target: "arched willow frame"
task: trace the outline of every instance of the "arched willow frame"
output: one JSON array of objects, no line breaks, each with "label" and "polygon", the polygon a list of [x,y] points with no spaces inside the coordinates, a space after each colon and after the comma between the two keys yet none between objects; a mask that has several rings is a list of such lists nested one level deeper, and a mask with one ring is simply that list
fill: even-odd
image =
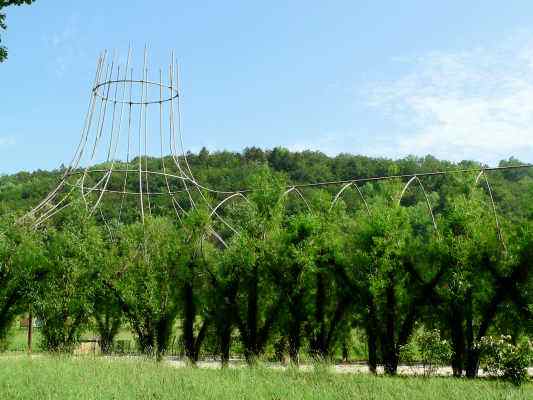
[{"label": "arched willow frame", "polygon": [[[148,48],[144,48],[141,66],[136,73],[132,61],[133,51],[129,49],[125,61],[121,63],[116,53],[110,54],[105,50],[98,58],[90,98],[82,129],[79,143],[72,159],[64,171],[57,186],[26,216],[31,216],[36,228],[72,204],[74,198],[80,199],[90,214],[99,213],[105,221],[101,207],[107,195],[119,196],[120,201],[114,202],[120,220],[128,197],[136,198],[137,215],[144,223],[145,216],[151,214],[154,198],[166,197],[178,221],[191,210],[197,208],[199,201],[208,208],[211,218],[218,220],[237,235],[239,231],[222,217],[220,211],[231,201],[239,200],[249,202],[246,196],[249,188],[235,191],[212,188],[201,184],[195,177],[188,160],[183,138],[181,123],[180,90],[178,65],[172,52],[166,69],[150,69]],[[287,187],[282,196],[294,195],[301,199],[310,212],[312,207],[302,192],[303,188],[334,186],[340,187],[331,204],[331,210],[349,188],[354,188],[370,215],[371,209],[360,188],[361,184],[374,181],[406,179],[406,183],[398,198],[398,205],[409,187],[416,183],[423,194],[434,229],[438,234],[438,229],[429,197],[422,182],[425,177],[453,174],[477,173],[476,186],[482,177],[487,187],[499,238],[504,246],[503,236],[492,189],[487,176],[490,171],[533,167],[529,164],[521,165],[484,168],[459,169],[402,175],[395,175],[291,185]],[[150,182],[156,179],[163,179],[165,191],[154,191],[150,189]],[[155,148],[160,157],[160,163],[157,168],[149,167],[150,154],[156,154]],[[102,167],[94,167],[97,153],[103,153]],[[225,246],[225,242],[215,230],[210,233]],[[135,191],[127,187],[132,178],[137,182]],[[185,196],[185,205],[176,196]],[[116,161],[124,154],[124,161]]]}]

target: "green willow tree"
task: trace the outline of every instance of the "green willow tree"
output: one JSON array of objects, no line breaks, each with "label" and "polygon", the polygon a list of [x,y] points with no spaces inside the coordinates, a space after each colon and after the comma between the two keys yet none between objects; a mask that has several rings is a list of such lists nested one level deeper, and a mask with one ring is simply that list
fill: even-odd
[{"label": "green willow tree", "polygon": [[275,255],[276,259],[272,269],[272,274],[284,298],[284,307],[278,322],[284,341],[288,343],[288,351],[291,363],[299,364],[299,355],[305,333],[304,328],[308,320],[308,299],[311,285],[313,281],[312,276],[312,271],[314,267],[316,239],[319,227],[319,222],[315,216],[304,212],[288,217],[278,243],[278,247]]},{"label": "green willow tree", "polygon": [[267,168],[259,168],[247,180],[247,185],[255,190],[249,193],[247,201],[241,198],[239,203],[228,204],[224,213],[219,209],[213,220],[217,230],[220,244],[222,236],[224,243],[215,253],[217,261],[211,264],[207,270],[213,299],[216,305],[213,317],[218,343],[223,365],[227,365],[233,332],[236,328],[244,348],[244,354],[248,363],[253,364],[259,355],[263,353],[274,328],[283,305],[282,296],[276,289],[276,282],[273,282],[271,273],[275,257],[275,250],[280,232],[283,213],[284,195],[284,180],[281,176],[274,174]]},{"label": "green willow tree", "polygon": [[91,300],[95,287],[93,283],[97,277],[94,271],[94,266],[102,264],[102,254],[100,250],[104,245],[102,232],[93,219],[83,209],[74,207],[63,215],[60,221],[53,226],[49,225],[45,228],[45,246],[47,258],[46,269],[46,279],[41,280],[36,287],[36,294],[33,304],[37,316],[42,322],[42,334],[44,347],[53,352],[71,351],[79,339],[81,333],[88,325],[92,309],[92,304]]},{"label": "green willow tree", "polygon": [[179,274],[182,267],[182,249],[180,245],[178,229],[174,221],[161,217],[145,217],[145,223],[136,223],[123,227],[117,232],[118,250],[118,261],[115,265],[113,270],[105,279],[106,285],[114,294],[137,339],[140,350],[146,355],[155,355],[159,361],[167,349],[172,335],[174,324],[178,315],[181,303],[178,281]]},{"label": "green willow tree", "polygon": [[102,261],[98,265],[95,261],[91,265],[96,278],[93,282],[93,290],[91,294],[92,312],[92,317],[95,328],[98,334],[102,353],[107,354],[112,353],[115,336],[117,336],[124,321],[124,314],[119,301],[114,290],[114,286],[109,283],[112,282],[113,273],[121,262],[118,253],[117,244],[115,238],[107,235],[104,246],[98,249],[101,257],[94,259]]},{"label": "green willow tree", "polygon": [[442,279],[443,271],[429,262],[427,244],[434,233],[428,219],[424,203],[408,207],[398,205],[394,196],[386,196],[374,200],[371,214],[364,212],[358,214],[350,235],[348,250],[352,259],[352,268],[347,270],[345,282],[350,285],[357,295],[356,304],[367,336],[369,356],[369,369],[374,373],[380,358],[387,374],[396,374],[399,358],[400,348],[408,342],[416,323],[422,316],[423,308],[427,301],[429,295]]},{"label": "green willow tree", "polygon": [[191,212],[182,220],[179,239],[182,251],[180,255],[182,267],[178,276],[178,283],[181,291],[182,315],[182,333],[185,355],[191,364],[195,365],[198,360],[201,347],[206,337],[209,327],[212,323],[211,307],[205,273],[213,262],[213,249],[210,242],[204,240],[210,229],[210,222],[209,213],[204,209],[199,207]]},{"label": "green willow tree", "polygon": [[241,210],[239,225],[240,229],[230,244],[233,263],[237,264],[239,280],[239,289],[236,294],[238,308],[235,314],[236,322],[244,349],[244,354],[248,363],[254,363],[257,357],[262,354],[269,339],[283,305],[283,297],[272,283],[270,271],[273,269],[274,251],[280,233],[285,197],[283,195],[285,183],[284,179],[265,168],[260,170],[249,178],[248,187],[255,189],[248,195],[248,201]]},{"label": "green willow tree", "polygon": [[211,293],[210,299],[213,306],[212,319],[214,324],[217,346],[221,359],[222,366],[226,367],[229,363],[231,344],[232,346],[233,333],[236,327],[238,311],[237,296],[240,281],[239,268],[240,259],[234,247],[230,247],[222,251],[215,248],[211,258],[214,261],[205,264]]},{"label": "green willow tree", "polygon": [[40,232],[34,230],[28,225],[17,222],[15,216],[3,215],[0,219],[0,341],[5,338],[16,316],[27,311],[32,298],[31,283],[39,282],[46,276],[45,267],[48,262],[43,243],[43,238]]},{"label": "green willow tree", "polygon": [[443,213],[443,232],[444,242],[443,251],[448,264],[443,285],[437,286],[434,296],[440,315],[444,317],[444,326],[450,337],[453,350],[452,366],[455,376],[461,376],[465,370],[467,377],[473,378],[478,374],[480,354],[476,345],[483,336],[487,335],[497,316],[498,310],[507,303],[520,303],[520,308],[525,315],[530,315],[522,286],[530,283],[531,230],[524,230],[522,235],[513,235],[512,246],[504,246],[494,220],[494,216],[490,207],[490,202],[480,190],[475,190],[452,198]]},{"label": "green willow tree", "polygon": [[344,280],[347,259],[345,255],[345,236],[343,232],[344,222],[342,213],[328,210],[329,202],[323,198],[315,204],[317,224],[317,230],[314,236],[312,249],[308,254],[314,257],[310,274],[308,319],[305,325],[305,331],[311,355],[322,360],[330,359],[343,330],[349,329],[349,312],[354,300],[354,295]]}]

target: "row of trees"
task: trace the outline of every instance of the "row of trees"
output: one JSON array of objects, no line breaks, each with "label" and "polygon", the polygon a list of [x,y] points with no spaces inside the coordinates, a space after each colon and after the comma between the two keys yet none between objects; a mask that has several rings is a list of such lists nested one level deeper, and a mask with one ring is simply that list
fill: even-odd
[{"label": "row of trees", "polygon": [[435,205],[435,225],[422,195],[414,193],[399,203],[400,182],[368,184],[361,188],[369,207],[354,192],[332,205],[332,194],[319,188],[307,193],[305,202],[293,193],[285,194],[285,177],[261,167],[246,180],[251,189],[246,198],[237,196],[214,214],[206,207],[191,209],[180,219],[158,216],[147,217],[144,223],[102,222],[86,215],[83,208],[72,207],[37,231],[5,215],[0,230],[0,326],[4,333],[16,315],[30,307],[43,323],[42,331],[46,347],[55,351],[70,350],[90,322],[99,332],[103,352],[109,351],[120,326],[129,325],[142,352],[162,358],[173,336],[180,335],[186,357],[195,364],[206,341],[214,342],[223,363],[228,363],[232,341],[240,341],[246,361],[252,364],[273,344],[287,352],[292,362],[297,363],[302,350],[320,359],[329,359],[355,326],[366,332],[369,370],[373,371],[382,363],[387,373],[396,374],[401,348],[410,340],[417,324],[439,329],[452,345],[454,375],[477,376],[480,358],[478,342],[489,333],[511,334],[513,338],[532,335],[532,281],[530,264],[533,254],[533,226],[526,220],[511,224],[503,221],[497,226],[485,191],[468,180],[450,177],[444,194],[430,193],[430,200]]}]

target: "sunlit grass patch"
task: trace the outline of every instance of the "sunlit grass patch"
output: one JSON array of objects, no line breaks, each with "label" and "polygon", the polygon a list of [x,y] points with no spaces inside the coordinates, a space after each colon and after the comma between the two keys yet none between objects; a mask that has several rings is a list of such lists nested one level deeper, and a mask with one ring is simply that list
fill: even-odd
[{"label": "sunlit grass patch", "polygon": [[300,372],[293,368],[284,371],[268,369],[260,366],[252,368],[205,369],[173,368],[167,364],[138,359],[70,358],[41,356],[32,358],[22,356],[0,358],[0,398],[5,399],[188,399],[429,399],[435,400],[452,398],[463,399],[528,399],[533,395],[533,385],[529,383],[519,388],[503,382],[482,379],[472,380],[448,378],[376,377],[364,374],[335,374],[324,368],[318,368],[305,372]]}]

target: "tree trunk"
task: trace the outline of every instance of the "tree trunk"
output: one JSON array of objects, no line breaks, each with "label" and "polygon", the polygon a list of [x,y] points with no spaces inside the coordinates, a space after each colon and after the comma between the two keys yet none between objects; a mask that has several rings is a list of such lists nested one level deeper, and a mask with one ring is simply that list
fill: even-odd
[{"label": "tree trunk", "polygon": [[398,361],[398,357],[396,353],[392,352],[386,356],[384,363],[384,370],[387,375],[396,375],[397,373]]},{"label": "tree trunk", "polygon": [[111,313],[106,310],[103,319],[100,315],[96,315],[95,318],[97,324],[97,328],[100,339],[99,343],[101,352],[104,354],[110,354],[113,348],[113,342],[115,337],[119,330],[121,322],[121,318],[111,315]]},{"label": "tree trunk", "polygon": [[194,328],[194,322],[196,315],[193,293],[193,286],[191,282],[184,283],[183,291],[184,307],[183,334],[183,338],[184,342],[185,354],[189,362],[195,365],[195,351]]},{"label": "tree trunk", "polygon": [[245,356],[247,364],[254,364],[258,355],[258,282],[259,278],[257,265],[252,268],[252,275],[248,287],[247,319],[246,321],[247,335],[247,340],[245,340]]},{"label": "tree trunk", "polygon": [[300,362],[300,349],[302,342],[302,327],[304,319],[304,314],[302,308],[303,289],[299,289],[289,297],[289,324],[288,328],[289,338],[289,357],[292,363],[298,365]]},{"label": "tree trunk", "polygon": [[378,333],[376,315],[376,311],[374,303],[372,299],[370,299],[369,304],[368,319],[366,327],[367,342],[368,352],[368,363],[369,371],[374,374],[378,373],[377,372],[377,343]]},{"label": "tree trunk", "polygon": [[479,365],[479,356],[478,351],[474,348],[474,344],[475,339],[474,335],[473,318],[473,301],[472,290],[468,288],[465,298],[465,310],[466,332],[466,375],[469,378],[473,378],[477,377],[478,373]]},{"label": "tree trunk", "polygon": [[139,347],[142,353],[146,355],[153,355],[155,348],[155,340],[153,332],[149,329],[142,329],[138,328],[140,329],[136,329],[137,339]]},{"label": "tree trunk", "polygon": [[274,349],[275,359],[283,365],[287,364],[286,363],[286,357],[287,339],[284,335],[281,338],[277,340],[274,344]]},{"label": "tree trunk", "polygon": [[347,341],[345,337],[342,342],[342,362],[346,363],[349,359],[349,351]]},{"label": "tree trunk", "polygon": [[386,326],[385,333],[382,337],[381,344],[382,342],[382,352],[384,360],[384,369],[386,374],[391,375],[395,375],[397,372],[398,360],[399,360],[397,348],[395,341],[395,327],[396,323],[395,318],[396,301],[394,284],[395,282],[394,276],[391,276],[389,280],[389,284],[386,290]]},{"label": "tree trunk", "polygon": [[347,324],[342,324],[345,314],[350,302],[348,297],[345,295],[337,295],[341,298],[338,301],[335,311],[330,319],[329,327],[327,331],[325,340],[324,345],[324,354],[329,355],[331,354],[331,350],[335,343],[338,336],[339,327],[343,325],[348,329]]},{"label": "tree trunk", "polygon": [[156,326],[156,357],[157,361],[161,361],[168,348],[169,341],[171,336],[172,326],[174,321],[174,317],[170,314],[166,314],[161,317]]},{"label": "tree trunk", "polygon": [[467,349],[466,360],[466,376],[469,378],[474,378],[478,376],[480,355],[478,350],[473,348],[469,348]]},{"label": "tree trunk", "polygon": [[292,309],[291,316],[291,320],[289,321],[288,338],[288,347],[290,362],[298,366],[299,362],[299,352],[301,344],[301,319],[298,311]]},{"label": "tree trunk", "polygon": [[228,323],[224,323],[219,333],[220,345],[221,361],[222,367],[228,367],[230,355],[231,337],[232,328],[231,330],[231,324],[228,320]]},{"label": "tree trunk", "polygon": [[204,320],[196,338],[194,342],[194,351],[193,360],[195,364],[198,361],[199,357],[200,350],[206,335],[209,324],[209,320]]},{"label": "tree trunk", "polygon": [[100,339],[99,343],[100,347],[100,351],[104,354],[110,354],[112,350],[113,346],[114,335],[111,333],[109,329],[105,330],[100,330],[99,335],[100,335]]},{"label": "tree trunk", "polygon": [[451,330],[451,341],[453,353],[452,358],[452,368],[454,377],[461,377],[463,373],[464,365],[465,341],[465,337],[463,327],[463,323],[464,319],[463,312],[460,306],[453,306],[451,314],[449,317],[449,321]]},{"label": "tree trunk", "polygon": [[326,291],[325,286],[325,277],[323,272],[318,272],[316,276],[316,285],[315,308],[315,322],[317,327],[317,331],[311,341],[311,351],[316,358],[323,359],[327,356],[325,347],[326,337],[325,314]]},{"label": "tree trunk", "polygon": [[220,313],[215,316],[215,322],[219,343],[219,349],[221,357],[221,363],[223,368],[228,366],[230,357],[230,352],[233,328],[235,323],[236,313],[236,306],[235,302],[238,288],[238,282],[234,281],[224,287],[220,287],[222,298],[220,304]]}]

